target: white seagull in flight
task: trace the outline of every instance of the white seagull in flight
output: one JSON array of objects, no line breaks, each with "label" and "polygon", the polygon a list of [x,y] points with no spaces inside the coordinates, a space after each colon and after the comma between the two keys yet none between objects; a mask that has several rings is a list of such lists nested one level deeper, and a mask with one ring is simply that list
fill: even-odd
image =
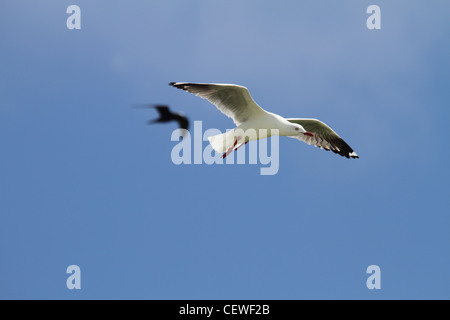
[{"label": "white seagull in flight", "polygon": [[224,158],[233,151],[252,140],[264,139],[274,134],[296,138],[307,143],[328,151],[330,150],[338,154],[347,158],[360,158],[353,150],[337,133],[324,123],[316,119],[296,118],[284,118],[276,114],[268,112],[261,108],[252,98],[247,88],[242,86],[231,84],[209,84],[203,83],[169,82],[170,85],[194,94],[204,99],[215,105],[220,111],[232,119],[237,127],[225,133],[214,136],[208,138],[213,149],[218,152],[223,153],[222,158]]}]

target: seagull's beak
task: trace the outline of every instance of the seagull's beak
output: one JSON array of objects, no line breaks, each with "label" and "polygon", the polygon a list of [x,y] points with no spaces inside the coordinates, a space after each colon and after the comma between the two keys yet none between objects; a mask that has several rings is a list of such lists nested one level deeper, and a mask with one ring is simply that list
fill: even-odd
[{"label": "seagull's beak", "polygon": [[313,137],[314,135],[314,134],[309,132],[305,132],[302,134]]}]

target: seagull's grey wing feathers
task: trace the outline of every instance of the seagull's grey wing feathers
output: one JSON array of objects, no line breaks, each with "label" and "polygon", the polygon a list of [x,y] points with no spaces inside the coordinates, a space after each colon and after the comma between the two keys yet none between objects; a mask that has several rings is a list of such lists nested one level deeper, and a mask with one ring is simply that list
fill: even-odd
[{"label": "seagull's grey wing feathers", "polygon": [[360,158],[347,143],[334,131],[328,126],[324,123],[316,119],[290,118],[292,119],[286,119],[292,123],[296,123],[300,125],[307,131],[313,133],[313,136],[304,135],[304,134],[293,136],[292,137],[303,141],[308,144],[312,144],[317,147],[322,148],[328,151],[330,150],[338,154],[347,158]]},{"label": "seagull's grey wing feathers", "polygon": [[216,84],[196,83],[172,82],[168,85],[170,85],[194,94],[208,101],[213,104],[223,113],[229,117],[232,118],[236,125],[243,123],[251,117],[260,114],[264,114],[265,112],[262,108],[258,106],[252,98],[247,88],[232,84]]}]

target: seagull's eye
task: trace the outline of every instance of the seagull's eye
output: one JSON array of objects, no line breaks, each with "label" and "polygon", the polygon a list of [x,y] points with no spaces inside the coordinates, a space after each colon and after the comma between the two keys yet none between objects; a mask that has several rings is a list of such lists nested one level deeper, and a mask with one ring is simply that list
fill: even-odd
[{"label": "seagull's eye", "polygon": [[294,129],[297,131],[300,129],[297,127]]}]

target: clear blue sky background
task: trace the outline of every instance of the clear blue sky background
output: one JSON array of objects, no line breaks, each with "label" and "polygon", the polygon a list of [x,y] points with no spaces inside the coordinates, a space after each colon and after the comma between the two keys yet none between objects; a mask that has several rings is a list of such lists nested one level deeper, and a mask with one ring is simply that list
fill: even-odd
[{"label": "clear blue sky background", "polygon": [[[1,0],[0,11],[0,299],[450,299],[449,133],[450,9],[449,1],[236,1],[85,1],[29,1]],[[234,83],[248,87],[254,99],[263,107],[285,117],[317,117],[334,128],[360,155],[360,160],[349,160],[289,138],[280,138],[280,169],[276,176],[260,176],[260,165],[173,165],[169,154],[175,145],[169,138],[176,124],[146,126],[146,121],[157,116],[155,111],[130,108],[134,103],[165,103],[187,114],[191,120],[202,120],[204,129],[217,128],[224,131],[234,124],[206,101],[166,85],[171,81]],[[366,27],[366,8],[373,3],[381,7],[382,30],[369,31]],[[66,8],[73,3],[81,7],[81,30],[66,29]],[[81,266],[81,290],[66,289],[66,267],[73,264]],[[366,289],[366,268],[373,263],[381,267],[381,290]]]}]

